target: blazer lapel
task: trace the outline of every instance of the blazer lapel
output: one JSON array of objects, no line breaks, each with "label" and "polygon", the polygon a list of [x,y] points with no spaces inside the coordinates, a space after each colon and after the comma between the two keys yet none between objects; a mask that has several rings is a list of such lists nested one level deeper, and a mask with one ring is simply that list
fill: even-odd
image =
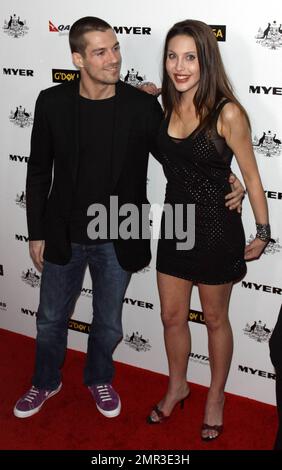
[{"label": "blazer lapel", "polygon": [[126,87],[123,83],[119,81],[116,86],[116,93],[115,108],[113,128],[112,151],[112,190],[114,190],[121,172],[123,164],[127,151],[127,145],[131,123],[131,108],[129,99],[128,99]]},{"label": "blazer lapel", "polygon": [[72,110],[71,110],[73,118],[73,135],[69,138],[73,140],[72,163],[71,167],[72,169],[72,173],[73,183],[76,184],[77,177],[78,173],[79,163],[79,79],[74,84],[74,93],[72,97]]}]

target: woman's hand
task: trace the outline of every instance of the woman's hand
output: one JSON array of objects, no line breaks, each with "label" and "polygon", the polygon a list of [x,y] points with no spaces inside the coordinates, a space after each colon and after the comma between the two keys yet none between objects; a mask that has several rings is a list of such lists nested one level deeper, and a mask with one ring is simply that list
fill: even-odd
[{"label": "woman's hand", "polygon": [[138,86],[139,89],[155,96],[159,96],[161,92],[161,88],[157,88],[157,87],[154,83],[150,82],[146,82]]},{"label": "woman's hand", "polygon": [[258,238],[255,238],[250,244],[245,247],[245,254],[244,259],[248,261],[254,259],[258,259],[261,255],[268,243],[268,241],[263,241]]}]

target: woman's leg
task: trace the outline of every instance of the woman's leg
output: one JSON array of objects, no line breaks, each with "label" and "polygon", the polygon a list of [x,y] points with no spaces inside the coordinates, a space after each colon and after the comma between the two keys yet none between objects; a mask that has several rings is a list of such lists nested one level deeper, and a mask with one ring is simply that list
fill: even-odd
[{"label": "woman's leg", "polygon": [[[208,285],[198,284],[200,298],[208,333],[208,340],[209,356],[211,372],[211,381],[206,403],[204,417],[204,423],[211,426],[218,425],[222,425],[223,421],[224,391],[225,386],[231,362],[233,350],[233,339],[232,332],[228,316],[228,310],[231,291],[232,287],[232,283],[221,285]],[[207,429],[202,431],[202,438],[215,438],[219,433],[219,431]]]},{"label": "woman's leg", "polygon": [[[188,323],[188,316],[192,286],[192,282],[164,274],[158,272],[157,276],[161,307],[161,316],[164,328],[164,336],[169,368],[169,381],[167,393],[163,399],[159,402],[158,407],[165,416],[169,416],[177,402],[184,398],[189,394],[189,390],[186,379],[188,359],[190,351],[190,333]],[[150,416],[154,421],[158,421],[158,416],[154,410]]]}]

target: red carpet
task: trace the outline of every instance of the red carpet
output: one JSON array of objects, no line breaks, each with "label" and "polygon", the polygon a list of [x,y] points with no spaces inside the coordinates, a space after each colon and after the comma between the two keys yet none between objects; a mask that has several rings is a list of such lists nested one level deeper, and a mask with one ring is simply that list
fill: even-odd
[{"label": "red carpet", "polygon": [[160,425],[152,426],[146,424],[145,419],[152,405],[160,399],[166,387],[167,377],[117,363],[115,385],[122,398],[122,412],[119,417],[112,419],[105,418],[98,412],[89,392],[82,382],[82,372],[84,364],[84,354],[69,350],[65,365],[62,391],[47,402],[38,414],[26,419],[18,419],[13,416],[12,410],[16,401],[30,385],[30,379],[33,367],[34,341],[35,340],[0,329],[1,385],[0,394],[1,412],[0,449],[19,450],[29,449],[48,450],[76,450],[80,449],[91,450],[103,450],[112,449],[117,450],[134,449],[163,450],[167,449],[212,450],[247,450],[272,449],[277,426],[276,407],[228,394],[227,393],[224,424],[225,428],[223,435],[213,442],[206,443],[201,441],[199,433],[207,388],[192,384],[191,398],[186,401],[184,411],[178,407],[168,421]]}]

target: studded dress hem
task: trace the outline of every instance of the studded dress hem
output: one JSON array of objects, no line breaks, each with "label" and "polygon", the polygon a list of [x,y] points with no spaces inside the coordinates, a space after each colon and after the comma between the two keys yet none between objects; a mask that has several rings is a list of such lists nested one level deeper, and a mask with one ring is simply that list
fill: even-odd
[{"label": "studded dress hem", "polygon": [[218,280],[212,279],[214,280],[208,280],[198,279],[194,277],[188,277],[185,275],[178,272],[172,272],[170,269],[168,273],[162,267],[157,265],[157,271],[161,274],[165,274],[192,282],[196,284],[215,285],[221,285],[230,283],[234,283],[238,282],[242,279],[243,279],[246,274],[247,270],[245,267],[245,269],[240,276],[236,279],[235,280],[233,276],[231,279]]}]

